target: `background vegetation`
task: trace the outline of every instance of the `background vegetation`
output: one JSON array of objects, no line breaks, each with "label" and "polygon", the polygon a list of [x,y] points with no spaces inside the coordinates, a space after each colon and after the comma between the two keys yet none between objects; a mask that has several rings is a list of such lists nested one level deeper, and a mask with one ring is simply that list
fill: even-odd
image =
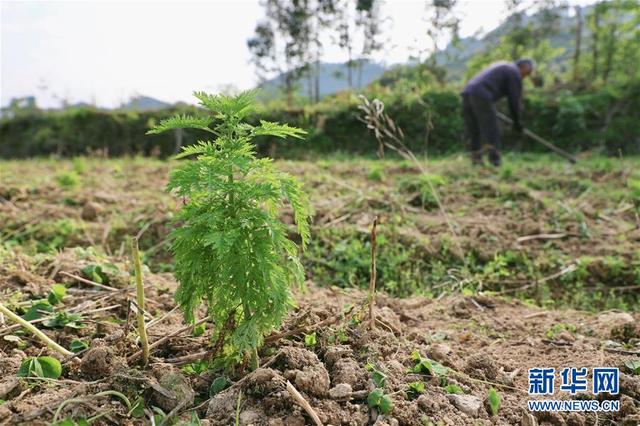
[{"label": "background vegetation", "polygon": [[[361,88],[362,74],[371,68],[367,57],[385,44],[378,2],[334,0],[327,2],[266,1],[264,20],[259,23],[254,37],[247,42],[257,69],[264,76],[277,72],[279,77],[263,82],[263,103],[255,115],[303,128],[309,132],[309,143],[300,148],[294,144],[275,144],[269,139],[258,140],[260,153],[279,157],[302,158],[329,152],[372,153],[375,143],[358,118],[358,93],[382,99],[390,115],[405,131],[408,147],[417,152],[431,155],[459,151],[465,148],[458,93],[467,78],[492,61],[530,56],[538,62],[538,76],[545,80],[537,89],[527,81],[524,114],[525,125],[570,151],[594,150],[611,155],[640,154],[640,70],[640,6],[635,0],[612,0],[572,10],[562,1],[546,0],[532,6],[517,0],[507,1],[510,16],[504,24],[484,37],[483,41],[457,38],[459,18],[456,14],[457,0],[427,2],[430,20],[424,46],[409,63],[392,68],[366,86]],[[194,143],[198,135],[189,131],[148,138],[143,134],[157,122],[178,112],[189,112],[197,107],[182,105],[151,111],[106,111],[86,106],[54,111],[39,110],[34,103],[16,101],[4,110],[0,126],[0,157],[19,157],[54,154],[68,156],[98,152],[114,156],[136,154],[167,156],[177,152],[179,146]],[[322,43],[326,34],[348,53],[349,60],[340,67],[327,67],[321,63]],[[326,96],[327,69],[332,69],[333,79],[344,79],[347,90]],[[506,145],[511,150],[539,150],[537,145],[511,137],[507,130]],[[367,41],[363,46],[357,44],[358,36]],[[444,39],[454,40],[440,49]]]}]

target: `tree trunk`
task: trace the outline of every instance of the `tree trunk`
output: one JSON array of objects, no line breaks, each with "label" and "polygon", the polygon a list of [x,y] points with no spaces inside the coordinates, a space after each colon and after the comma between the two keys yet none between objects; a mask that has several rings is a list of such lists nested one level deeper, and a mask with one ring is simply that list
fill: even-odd
[{"label": "tree trunk", "polygon": [[353,69],[352,53],[351,49],[349,46],[348,53],[348,60],[347,64],[348,72],[348,87],[352,89],[352,67]]},{"label": "tree trunk", "polygon": [[616,49],[616,27],[614,23],[611,26],[607,48],[606,57],[603,73],[603,80],[606,84],[613,64],[613,59]]},{"label": "tree trunk", "polygon": [[577,24],[576,25],[576,30],[575,49],[573,61],[573,77],[575,83],[580,79],[580,71],[579,66],[581,50],[582,36],[582,12],[580,6],[576,6],[575,8]]},{"label": "tree trunk", "polygon": [[316,58],[315,71],[315,102],[318,103],[320,99],[320,71],[321,73],[320,60]]},{"label": "tree trunk", "polygon": [[288,72],[285,76],[285,89],[287,100],[287,104],[290,108],[293,104],[293,84],[292,77],[290,72]]},{"label": "tree trunk", "polygon": [[313,73],[311,69],[310,68],[307,75],[308,93],[308,97],[310,102],[313,102],[315,98],[314,93],[314,77]]},{"label": "tree trunk", "polygon": [[598,77],[598,44],[600,19],[599,15],[598,6],[596,5],[593,16],[593,23],[594,21],[592,36],[592,76],[594,80]]}]

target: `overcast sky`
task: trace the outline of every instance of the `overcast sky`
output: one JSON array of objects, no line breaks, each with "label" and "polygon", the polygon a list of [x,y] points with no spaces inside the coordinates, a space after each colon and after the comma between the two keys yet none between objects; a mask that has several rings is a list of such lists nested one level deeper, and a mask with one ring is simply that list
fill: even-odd
[{"label": "overcast sky", "polygon": [[[137,93],[172,102],[180,100],[192,102],[191,91],[196,90],[215,91],[228,84],[243,89],[253,87],[257,82],[246,43],[263,13],[258,0],[161,1],[16,1],[0,0],[0,104],[5,106],[12,97],[35,95],[40,106],[49,107],[60,105],[62,98],[72,103],[83,101],[110,107],[116,106]],[[425,43],[425,0],[386,0],[381,9],[382,15],[391,18],[386,25],[386,35],[390,40],[388,47],[373,58],[388,64],[406,61],[413,47]],[[465,36],[495,28],[505,16],[504,0],[461,0],[460,10],[463,15],[461,34]],[[347,60],[337,47],[327,46],[323,60],[333,62]],[[571,3],[589,3],[589,0],[576,0]]]}]

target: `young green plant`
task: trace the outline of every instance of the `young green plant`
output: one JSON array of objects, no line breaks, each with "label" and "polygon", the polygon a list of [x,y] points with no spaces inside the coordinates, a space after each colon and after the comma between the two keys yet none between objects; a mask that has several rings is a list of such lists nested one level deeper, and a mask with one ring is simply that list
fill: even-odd
[{"label": "young green plant", "polygon": [[303,249],[308,242],[310,209],[308,199],[299,182],[291,176],[276,169],[271,159],[257,158],[253,138],[262,135],[301,138],[305,131],[285,125],[264,121],[255,127],[244,120],[253,112],[255,92],[249,91],[233,97],[195,92],[201,106],[211,113],[211,117],[177,116],[163,121],[147,133],[153,134],[180,128],[194,128],[209,133],[213,138],[185,148],[176,158],[196,156],[196,161],[184,161],[170,173],[168,189],[185,200],[185,204],[176,217],[179,226],[172,233],[175,274],[180,283],[175,297],[188,322],[194,322],[194,311],[204,302],[219,336],[223,336],[227,353],[250,353],[251,368],[258,368],[257,350],[266,334],[279,325],[292,304],[290,289],[293,284],[303,284],[304,275],[296,244],[288,238],[288,226],[278,218],[279,211],[286,201],[291,205]]}]

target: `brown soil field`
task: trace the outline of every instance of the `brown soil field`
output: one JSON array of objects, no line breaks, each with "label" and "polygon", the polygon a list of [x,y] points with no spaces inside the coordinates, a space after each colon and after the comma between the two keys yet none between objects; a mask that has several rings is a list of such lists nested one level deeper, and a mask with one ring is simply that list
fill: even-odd
[{"label": "brown soil field", "polygon": [[[280,330],[266,337],[260,352],[261,368],[250,373],[247,364],[202,366],[215,339],[209,327],[195,330],[184,322],[172,298],[177,284],[172,275],[168,236],[173,214],[182,202],[163,191],[170,163],[144,159],[0,162],[0,295],[3,303],[22,315],[50,294],[53,284],[64,283],[67,294],[49,310],[40,311],[33,323],[66,349],[77,339],[88,345],[73,357],[61,358],[32,336],[0,316],[0,424],[80,424],[86,418],[93,424],[314,425],[310,415],[287,388],[288,381],[324,425],[640,425],[640,376],[628,366],[640,356],[640,315],[637,304],[640,285],[640,196],[632,191],[640,176],[638,160],[587,159],[575,169],[544,160],[517,163],[499,172],[469,169],[462,158],[435,162],[431,170],[455,234],[419,184],[414,168],[403,162],[351,161],[283,162],[279,165],[304,180],[315,210],[312,235],[317,241],[303,257],[307,271],[307,289],[295,292],[296,305]],[[619,399],[619,412],[528,412],[528,388],[528,369],[542,367],[620,367],[619,395],[557,394],[556,399]],[[135,323],[135,294],[124,237],[139,234],[145,262],[146,313],[153,357],[148,367],[141,366]],[[380,219],[379,288],[374,307],[375,327],[369,320],[367,287],[369,229],[374,216]],[[60,379],[16,377],[24,358],[43,355],[57,356],[64,367]],[[388,413],[369,406],[367,398],[381,380],[394,408]],[[360,244],[344,250],[365,253],[360,258],[340,257],[339,246],[353,241]],[[439,369],[415,372],[415,352]],[[502,402],[494,415],[487,398],[492,387]],[[224,390],[210,392],[215,379]],[[424,383],[424,389],[410,390],[416,382]]]}]

